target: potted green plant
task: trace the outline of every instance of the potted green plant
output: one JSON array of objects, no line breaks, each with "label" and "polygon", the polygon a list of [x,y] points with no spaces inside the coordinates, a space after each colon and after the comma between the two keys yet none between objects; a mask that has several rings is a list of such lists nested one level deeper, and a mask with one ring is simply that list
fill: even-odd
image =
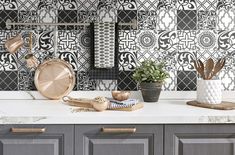
[{"label": "potted green plant", "polygon": [[162,86],[165,80],[165,79],[169,77],[169,74],[164,70],[165,66],[165,63],[161,62],[162,63],[157,63],[154,61],[150,60],[146,60],[142,62],[141,62],[140,66],[136,67],[136,68],[133,75],[133,79],[139,83],[143,98],[145,102],[157,102],[159,98],[161,91]]}]

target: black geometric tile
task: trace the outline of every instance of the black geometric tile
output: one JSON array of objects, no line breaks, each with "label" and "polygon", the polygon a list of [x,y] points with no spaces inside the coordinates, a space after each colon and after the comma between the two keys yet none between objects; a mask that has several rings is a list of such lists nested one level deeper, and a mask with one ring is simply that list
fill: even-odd
[{"label": "black geometric tile", "polygon": [[0,10],[18,10],[18,7],[17,0],[9,0],[11,1],[7,0],[3,0],[5,1],[0,1]]},{"label": "black geometric tile", "polygon": [[[137,11],[135,10],[118,10],[118,23],[129,23],[133,21],[131,20],[137,20]],[[132,26],[119,26],[119,29],[124,30],[128,30],[133,29]]]},{"label": "black geometric tile", "polygon": [[57,6],[59,10],[78,10],[78,1],[76,0],[72,0],[66,1],[62,0],[58,0],[58,5]]},{"label": "black geometric tile", "polygon": [[120,10],[137,10],[137,5],[136,0],[127,0],[129,1],[125,0],[117,0],[117,9]]},{"label": "black geometric tile", "polygon": [[34,82],[34,76],[35,72],[33,71],[19,71],[18,76],[18,90],[23,91],[36,90],[36,88]]},{"label": "black geometric tile", "polygon": [[132,77],[133,73],[132,71],[121,71],[119,72],[118,85],[118,90],[130,90],[134,91],[139,89],[138,88],[137,84],[133,79]]},{"label": "black geometric tile", "polygon": [[16,29],[15,25],[14,27],[12,26],[7,26],[6,28],[6,22],[18,22],[18,11],[14,10],[0,10],[0,29],[3,30],[12,29]]},{"label": "black geometric tile", "polygon": [[196,90],[197,80],[197,75],[196,71],[177,71],[177,91],[194,91]]},{"label": "black geometric tile", "polygon": [[197,11],[195,10],[177,10],[177,30],[196,30],[197,28]]},{"label": "black geometric tile", "polygon": [[156,29],[157,17],[157,12],[155,11],[138,11],[138,29],[149,29],[151,30]]},{"label": "black geometric tile", "polygon": [[177,0],[177,4],[176,4],[177,6],[177,10],[196,10],[197,9],[197,5],[195,0]]},{"label": "black geometric tile", "polygon": [[17,88],[18,82],[18,71],[0,71],[0,91],[14,91],[18,90],[18,86]]},{"label": "black geometric tile", "polygon": [[95,80],[91,80],[89,76],[89,73],[88,72],[80,71],[82,72],[77,72],[77,82],[78,80],[77,85],[77,90],[81,90],[85,91],[90,90],[96,90],[96,82]]},{"label": "black geometric tile", "polygon": [[198,11],[198,15],[197,19],[198,19],[197,27],[199,27],[196,29],[203,29],[203,30],[207,29],[212,30],[216,29],[216,19],[217,21],[216,12],[214,11],[206,11],[200,10],[202,11]]},{"label": "black geometric tile", "polygon": [[[77,23],[78,19],[78,14],[77,10],[58,10],[58,22],[61,23]],[[58,30],[64,30],[64,29],[68,30],[72,30],[76,28],[76,26],[58,26]]]},{"label": "black geometric tile", "polygon": [[17,58],[15,54],[11,54],[8,52],[0,52],[0,71],[16,71],[18,70],[17,59]]}]

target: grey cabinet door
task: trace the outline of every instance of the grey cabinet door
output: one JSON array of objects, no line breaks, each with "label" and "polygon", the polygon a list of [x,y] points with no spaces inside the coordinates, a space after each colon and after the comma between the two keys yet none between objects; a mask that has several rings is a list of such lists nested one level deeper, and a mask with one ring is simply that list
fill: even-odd
[{"label": "grey cabinet door", "polygon": [[[76,125],[75,128],[75,155],[163,155],[163,126],[159,125],[160,126],[154,125],[142,125],[144,126],[138,125]],[[135,127],[137,132],[133,133],[102,133],[101,130],[102,127],[114,129],[118,128],[122,128],[127,129]]]},{"label": "grey cabinet door", "polygon": [[[0,155],[73,155],[74,153],[74,146],[73,148],[74,141],[73,137],[74,133],[74,126],[70,125],[4,125],[0,126]],[[44,133],[36,133],[34,130],[34,134],[24,130],[29,130],[42,129],[42,127],[46,129]],[[25,133],[20,133],[12,132],[10,128],[14,128],[18,131],[23,129]]]},{"label": "grey cabinet door", "polygon": [[165,155],[235,155],[235,125],[166,125],[165,130]]}]

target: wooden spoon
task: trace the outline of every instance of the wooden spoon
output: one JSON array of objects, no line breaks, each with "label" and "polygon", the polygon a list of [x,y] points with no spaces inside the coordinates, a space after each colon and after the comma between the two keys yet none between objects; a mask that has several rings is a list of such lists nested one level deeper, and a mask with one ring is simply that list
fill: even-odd
[{"label": "wooden spoon", "polygon": [[211,58],[207,60],[205,68],[205,79],[208,80],[209,80],[211,74],[214,68],[214,62],[212,58]]},{"label": "wooden spoon", "polygon": [[216,64],[212,73],[209,79],[212,79],[217,73],[221,71],[221,70],[224,66],[226,61],[225,62],[225,58],[221,59],[219,59]]},{"label": "wooden spoon", "polygon": [[195,67],[197,71],[204,80],[205,75],[204,74],[204,67],[203,63],[199,60],[196,61],[195,59],[193,62],[194,63],[194,67]]}]

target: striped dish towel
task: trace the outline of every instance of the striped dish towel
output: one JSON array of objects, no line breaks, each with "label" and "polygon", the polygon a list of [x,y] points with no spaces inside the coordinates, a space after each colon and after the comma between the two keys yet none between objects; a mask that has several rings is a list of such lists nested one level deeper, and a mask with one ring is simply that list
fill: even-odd
[{"label": "striped dish towel", "polygon": [[105,23],[94,23],[94,61],[94,66],[97,68],[110,68],[114,67],[115,55],[115,23],[107,22],[103,22]]},{"label": "striped dish towel", "polygon": [[138,100],[136,99],[130,99],[122,101],[118,101],[111,98],[108,98],[108,99],[110,102],[110,104],[107,109],[115,109],[124,108],[131,107],[137,104],[138,104]]}]

